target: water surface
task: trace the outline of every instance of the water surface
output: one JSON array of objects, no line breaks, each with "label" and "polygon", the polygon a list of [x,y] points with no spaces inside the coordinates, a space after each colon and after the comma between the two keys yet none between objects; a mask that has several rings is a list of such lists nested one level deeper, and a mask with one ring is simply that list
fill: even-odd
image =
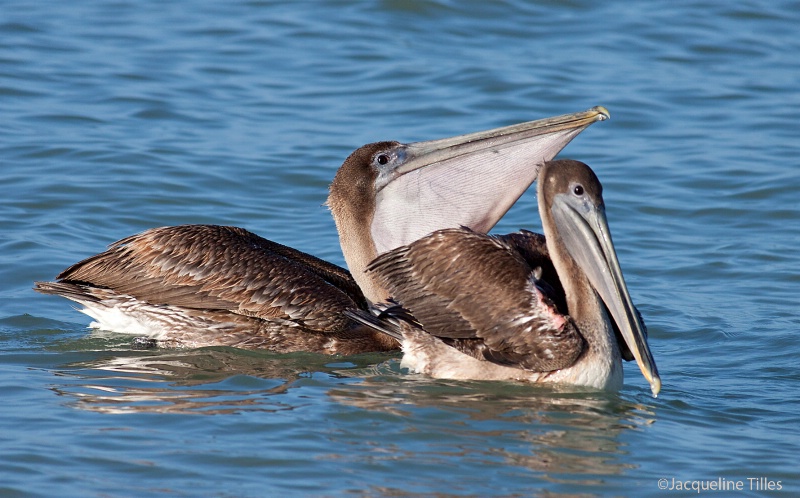
[{"label": "water surface", "polygon": [[[800,5],[796,2],[467,2],[433,1],[176,3],[123,1],[67,3],[0,1],[0,282],[0,494],[41,496],[266,496],[270,495],[443,496],[697,495],[659,489],[659,481],[742,481],[744,495],[776,494],[750,488],[748,477],[780,482],[781,494],[800,494],[797,291],[800,287],[800,221],[797,111],[800,107]],[[223,349],[136,351],[127,337],[87,331],[89,320],[63,299],[36,295],[30,287],[119,238],[155,226],[189,223],[234,224],[339,264],[344,263],[325,200],[330,179],[349,152],[368,141],[437,138],[594,107],[608,106],[613,119],[592,126],[561,154],[592,164],[604,184],[609,221],[633,298],[644,315],[665,388],[655,400],[634,365],[626,365],[626,387],[618,394],[493,383],[435,381],[400,371],[396,354],[335,358]],[[499,222],[497,232],[540,227],[532,190]]]}]

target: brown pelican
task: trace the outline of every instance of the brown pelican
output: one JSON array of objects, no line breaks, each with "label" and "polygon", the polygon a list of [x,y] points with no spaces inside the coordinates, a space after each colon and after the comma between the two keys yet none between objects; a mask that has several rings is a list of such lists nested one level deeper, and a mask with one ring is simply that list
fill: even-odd
[{"label": "brown pelican", "polygon": [[630,297],[621,272],[606,219],[601,184],[589,166],[573,160],[547,162],[540,172],[537,188],[538,201],[544,236],[525,231],[504,236],[490,236],[465,227],[439,230],[408,245],[383,253],[367,267],[367,272],[389,291],[393,301],[374,306],[371,313],[361,310],[346,314],[400,340],[404,353],[402,366],[438,378],[493,380],[523,380],[540,383],[563,383],[618,390],[622,383],[622,359],[635,359],[656,396],[662,383],[647,343],[646,328]]},{"label": "brown pelican", "polygon": [[307,351],[343,354],[398,349],[397,340],[350,320],[343,312],[348,309],[366,309],[369,302],[379,302],[389,294],[363,269],[379,254],[405,244],[440,228],[466,226],[481,232],[488,232],[536,178],[540,165],[552,158],[588,125],[608,117],[606,109],[597,107],[587,111],[449,138],[415,143],[381,142],[366,145],[353,152],[339,169],[331,185],[327,203],[335,221],[345,259],[350,271],[235,227],[192,225],[157,228],[117,241],[104,252],[88,258],[64,270],[54,282],[37,282],[34,289],[43,293],[60,295],[84,305],[81,311],[94,318],[93,327],[152,338],[167,344],[194,347],[221,345],[282,351]]}]

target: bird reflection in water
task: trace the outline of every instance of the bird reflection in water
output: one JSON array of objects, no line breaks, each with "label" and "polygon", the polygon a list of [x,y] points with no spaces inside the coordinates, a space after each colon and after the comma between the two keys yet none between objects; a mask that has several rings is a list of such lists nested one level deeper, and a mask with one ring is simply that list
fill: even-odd
[{"label": "bird reflection in water", "polygon": [[498,461],[553,483],[564,480],[574,484],[592,484],[600,476],[624,473],[631,465],[623,463],[621,435],[653,422],[654,414],[649,406],[623,399],[617,394],[582,388],[490,382],[440,380],[402,373],[396,355],[374,354],[335,359],[313,354],[286,355],[219,348],[156,353],[131,351],[108,355],[63,366],[56,371],[60,381],[54,392],[72,398],[71,405],[79,409],[105,413],[163,413],[218,415],[265,412],[284,420],[297,417],[295,410],[314,405],[331,417],[322,425],[305,429],[325,434],[330,450],[317,458],[364,464],[368,461],[414,462],[461,458],[497,466]]}]

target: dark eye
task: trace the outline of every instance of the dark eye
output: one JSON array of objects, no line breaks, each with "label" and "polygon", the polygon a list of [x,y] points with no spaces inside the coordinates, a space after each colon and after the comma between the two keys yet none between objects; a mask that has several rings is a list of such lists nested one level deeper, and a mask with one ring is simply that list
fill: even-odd
[{"label": "dark eye", "polygon": [[389,161],[389,156],[385,154],[381,154],[376,157],[377,162],[381,165],[386,165]]},{"label": "dark eye", "polygon": [[584,189],[582,185],[577,185],[573,187],[573,193],[577,196],[582,196],[584,193]]}]

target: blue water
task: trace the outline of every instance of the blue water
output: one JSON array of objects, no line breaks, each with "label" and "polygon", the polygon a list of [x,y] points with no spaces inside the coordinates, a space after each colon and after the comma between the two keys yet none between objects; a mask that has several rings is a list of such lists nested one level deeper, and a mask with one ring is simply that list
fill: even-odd
[{"label": "blue water", "polygon": [[[713,2],[473,1],[157,2],[119,0],[74,2],[0,2],[0,494],[27,496],[532,496],[689,496],[698,492],[659,489],[660,482],[708,486],[710,481],[742,484],[737,492],[702,491],[705,496],[800,494],[800,400],[798,292],[800,288],[800,126],[800,3],[787,1]],[[401,372],[396,354],[336,358],[223,349],[134,351],[128,337],[87,331],[89,320],[64,300],[35,294],[30,287],[124,236],[155,226],[188,223],[234,224],[342,265],[336,232],[323,202],[335,171],[350,151],[369,141],[437,138],[594,107],[608,106],[613,118],[588,129],[561,154],[590,163],[603,181],[609,221],[632,296],[644,315],[665,388],[656,400],[634,365],[626,365],[626,387],[618,394],[547,389],[515,384],[437,381]],[[539,227],[532,190],[500,221],[497,232]],[[781,490],[759,490],[761,476]]]}]

